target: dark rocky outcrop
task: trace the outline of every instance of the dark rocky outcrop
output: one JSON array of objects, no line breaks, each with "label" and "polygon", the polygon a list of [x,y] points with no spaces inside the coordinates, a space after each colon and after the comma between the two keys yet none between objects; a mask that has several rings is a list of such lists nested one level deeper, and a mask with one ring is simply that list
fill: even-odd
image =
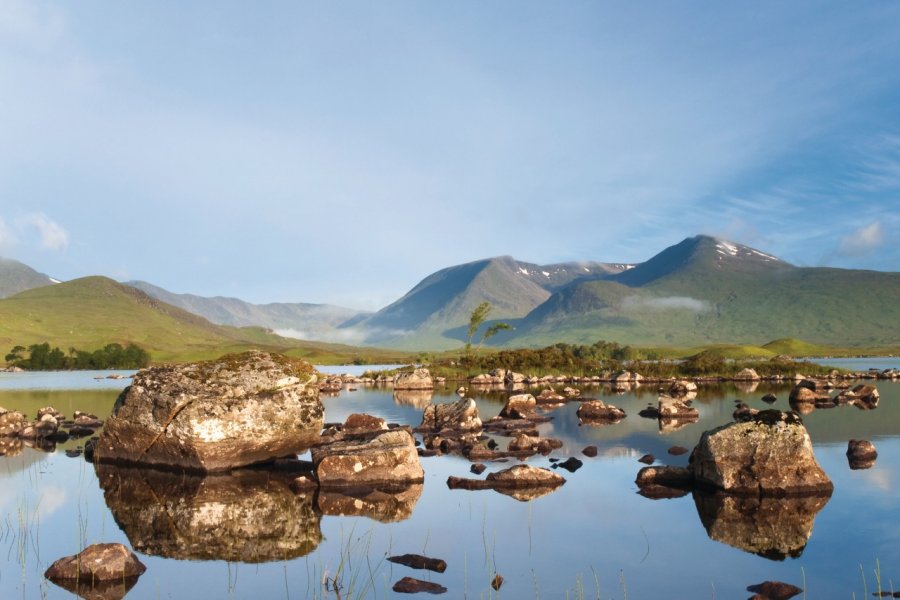
[{"label": "dark rocky outcrop", "polygon": [[810,438],[798,415],[774,410],[765,410],[745,421],[731,423],[704,433],[692,454],[690,462],[695,481],[699,485],[738,494],[767,495],[830,495],[833,485],[815,459]]},{"label": "dark rocky outcrop", "polygon": [[446,560],[431,558],[416,554],[405,554],[397,556],[391,556],[387,558],[388,561],[415,569],[433,571],[439,573],[445,572],[447,565]]},{"label": "dark rocky outcrop", "polygon": [[405,577],[396,582],[392,588],[396,593],[419,593],[442,594],[447,592],[447,588],[438,584],[426,581],[419,580],[411,577]]},{"label": "dark rocky outcrop", "polygon": [[321,487],[344,487],[375,486],[387,484],[400,484],[421,483],[424,479],[424,472],[421,466],[412,434],[405,429],[399,428],[386,431],[378,431],[346,437],[336,442],[312,448],[311,455],[317,479]]},{"label": "dark rocky outcrop", "polygon": [[746,591],[755,592],[757,600],[788,600],[804,591],[795,585],[774,581],[766,581],[761,583],[748,586]]},{"label": "dark rocky outcrop", "polygon": [[144,554],[176,559],[211,560],[254,563],[296,558],[312,552],[321,540],[320,517],[314,507],[314,489],[304,493],[294,493],[290,484],[296,473],[248,468],[236,470],[230,474],[186,475],[149,469],[98,464],[96,470],[105,500],[119,528],[124,532],[133,548]]},{"label": "dark rocky outcrop", "polygon": [[710,538],[747,552],[775,560],[782,560],[788,557],[797,557],[801,555],[811,535],[815,517],[828,502],[828,496],[782,497],[739,496],[721,493],[709,493],[695,490],[694,499],[700,519]]},{"label": "dark rocky outcrop", "polygon": [[95,460],[146,465],[181,471],[217,472],[303,452],[317,440],[322,426],[323,407],[318,397],[317,376],[313,368],[301,360],[254,351],[205,362],[153,367],[137,372],[132,383],[118,398],[95,450]]},{"label": "dark rocky outcrop", "polygon": [[62,558],[54,562],[46,571],[44,575],[47,579],[56,583],[68,581],[74,582],[81,581],[93,585],[97,583],[116,581],[120,582],[130,580],[132,585],[136,582],[137,578],[145,572],[146,568],[132,551],[123,545],[116,543],[105,543],[90,545],[76,555]]}]

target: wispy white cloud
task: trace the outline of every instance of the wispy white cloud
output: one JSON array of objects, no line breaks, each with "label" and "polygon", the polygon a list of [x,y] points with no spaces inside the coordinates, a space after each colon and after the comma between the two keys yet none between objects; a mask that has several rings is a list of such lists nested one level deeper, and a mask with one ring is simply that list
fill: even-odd
[{"label": "wispy white cloud", "polygon": [[38,235],[38,243],[42,249],[51,250],[64,250],[69,244],[69,234],[63,227],[42,213],[32,213],[20,218],[24,227],[30,227],[34,229]]},{"label": "wispy white cloud", "polygon": [[652,298],[637,296],[630,296],[623,299],[621,304],[622,308],[626,310],[634,308],[638,309],[661,310],[687,310],[695,312],[704,312],[710,310],[711,306],[709,302],[691,297],[681,296],[656,297]]},{"label": "wispy white cloud", "polygon": [[850,233],[842,237],[840,243],[840,252],[846,256],[855,257],[862,256],[874,251],[885,244],[885,232],[881,222],[874,222]]},{"label": "wispy white cloud", "polygon": [[0,249],[12,247],[17,243],[17,239],[12,229],[0,215]]}]

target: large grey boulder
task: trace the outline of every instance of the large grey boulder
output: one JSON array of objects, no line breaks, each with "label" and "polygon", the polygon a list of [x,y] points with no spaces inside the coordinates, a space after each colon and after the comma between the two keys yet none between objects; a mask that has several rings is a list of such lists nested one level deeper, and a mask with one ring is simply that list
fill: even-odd
[{"label": "large grey boulder", "polygon": [[118,398],[95,450],[95,460],[145,465],[174,470],[205,472],[223,471],[303,452],[317,441],[323,424],[323,407],[318,395],[317,375],[313,367],[304,361],[279,355],[251,351],[204,362],[154,367],[140,371]]},{"label": "large grey boulder", "polygon": [[424,471],[421,466],[412,434],[403,428],[354,436],[329,444],[312,448],[311,456],[320,487],[349,487],[381,486],[387,484],[403,484],[420,483],[424,481]]},{"label": "large grey boulder", "polygon": [[833,484],[815,459],[810,437],[799,416],[794,413],[767,409],[740,422],[733,422],[704,433],[691,456],[690,464],[696,484],[736,494],[782,496],[831,495]]},{"label": "large grey boulder", "polygon": [[394,376],[393,383],[393,390],[432,390],[434,387],[433,379],[428,369],[422,368],[416,368],[413,372],[401,373]]}]

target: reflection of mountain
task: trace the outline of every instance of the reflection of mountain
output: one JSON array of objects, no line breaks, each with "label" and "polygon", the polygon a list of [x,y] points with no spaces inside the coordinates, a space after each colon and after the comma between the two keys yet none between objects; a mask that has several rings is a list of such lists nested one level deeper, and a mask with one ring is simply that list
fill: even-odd
[{"label": "reflection of mountain", "polygon": [[741,550],[775,560],[783,560],[788,557],[796,558],[801,555],[811,535],[815,517],[828,501],[829,496],[791,498],[745,497],[694,492],[694,500],[702,523],[711,539],[730,545]]},{"label": "reflection of mountain", "polygon": [[383,523],[403,521],[409,518],[422,493],[423,484],[411,484],[403,486],[380,489],[321,489],[317,495],[317,506],[324,515],[345,516],[364,516]]},{"label": "reflection of mountain", "polygon": [[202,477],[161,472],[150,469],[126,468],[102,464],[96,466],[98,479],[106,501],[117,523],[127,536],[133,548],[145,554],[181,559],[220,560],[254,563],[289,559],[306,555],[315,549],[321,540],[320,517],[314,510],[312,491],[307,495],[293,493],[289,487],[291,476],[283,473],[249,470],[236,471],[231,474]]}]

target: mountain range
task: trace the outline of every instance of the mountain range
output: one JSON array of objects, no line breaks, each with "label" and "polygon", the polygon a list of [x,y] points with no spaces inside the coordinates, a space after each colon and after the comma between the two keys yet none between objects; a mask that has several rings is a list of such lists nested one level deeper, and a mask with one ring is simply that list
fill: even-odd
[{"label": "mountain range", "polygon": [[[591,343],[601,339],[635,345],[691,346],[723,343],[760,344],[772,339],[791,337],[815,343],[856,347],[896,345],[900,328],[900,273],[796,266],[760,250],[702,234],[686,239],[639,264],[588,262],[536,265],[504,256],[449,267],[429,275],[398,300],[373,314],[335,306],[294,303],[256,305],[232,298],[210,298],[169,292],[146,282],[128,283],[157,301],[202,316],[216,324],[236,326],[253,325],[289,335],[409,350],[436,350],[458,348],[465,340],[469,315],[478,304],[487,300],[492,306],[487,325],[502,320],[515,328],[496,336],[491,343],[510,346],[540,346],[558,342]],[[47,285],[54,281],[12,261],[0,261],[0,291]]]}]

